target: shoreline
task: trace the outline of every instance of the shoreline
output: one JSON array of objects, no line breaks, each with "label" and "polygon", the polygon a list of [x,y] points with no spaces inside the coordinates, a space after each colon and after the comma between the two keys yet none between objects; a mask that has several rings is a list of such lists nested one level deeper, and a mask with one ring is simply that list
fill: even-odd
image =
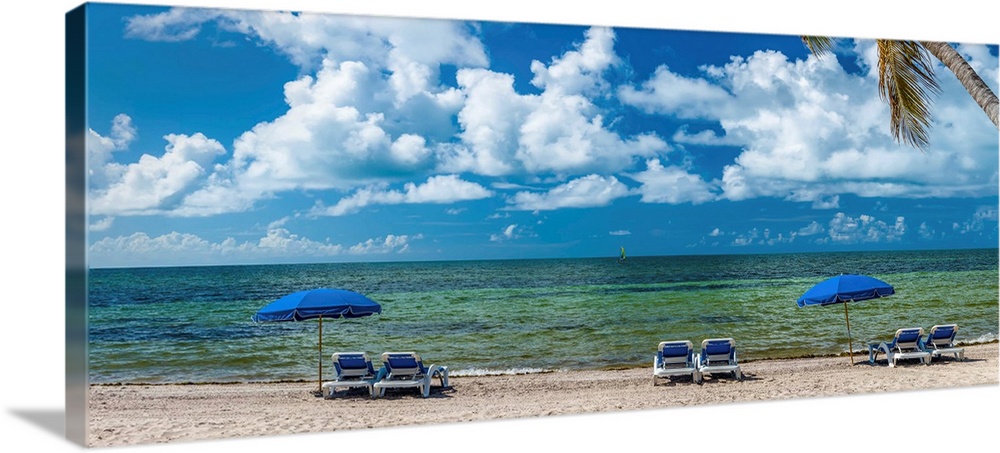
[{"label": "shoreline", "polygon": [[[153,386],[174,385],[183,386],[216,385],[267,384],[276,384],[315,383],[316,379],[284,379],[280,380],[211,381],[146,382],[128,381],[89,383],[90,386]],[[452,370],[450,374],[450,378],[517,376],[573,372],[618,371],[641,369],[648,369],[652,364],[652,353],[649,363],[640,365],[613,365],[587,369],[557,369],[519,372],[519,371],[510,372],[500,371],[496,372],[468,373]],[[739,358],[740,366],[763,361],[778,361],[816,359],[829,359],[842,358],[849,361],[851,354],[845,352],[837,355],[810,355],[791,357],[770,357],[747,359]],[[956,343],[956,345],[966,348],[993,345],[1000,347],[1000,339],[970,343]],[[862,353],[857,350],[854,354],[856,364],[867,361],[867,352]],[[880,360],[884,360],[884,354],[880,354]],[[330,363],[324,363],[328,368]],[[380,367],[376,366],[376,370]]]},{"label": "shoreline", "polygon": [[89,390],[88,446],[95,447],[133,445],[365,429],[576,414],[604,413],[676,407],[711,405],[993,385],[1000,383],[998,342],[965,346],[965,361],[935,359],[928,367],[915,362],[889,367],[883,357],[874,365],[868,363],[867,354],[856,354],[854,367],[846,356],[785,359],[768,359],[740,362],[745,379],[739,382],[724,376],[707,376],[703,385],[693,384],[689,378],[660,379],[654,387],[651,366],[611,370],[556,371],[543,373],[476,376],[451,376],[449,389],[440,388],[436,379],[429,398],[421,398],[414,389],[400,389],[373,400],[362,390],[355,390],[327,400],[314,396],[317,381],[191,384],[91,384]]}]

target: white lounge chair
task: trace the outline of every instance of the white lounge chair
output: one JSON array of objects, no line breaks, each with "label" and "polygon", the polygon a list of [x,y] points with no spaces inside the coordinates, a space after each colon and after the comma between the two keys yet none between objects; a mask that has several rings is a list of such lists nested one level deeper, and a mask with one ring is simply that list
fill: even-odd
[{"label": "white lounge chair", "polygon": [[321,385],[321,390],[324,398],[330,398],[334,396],[338,388],[343,387],[349,388],[360,387],[367,387],[370,396],[374,397],[374,391],[373,386],[376,380],[376,374],[371,360],[366,352],[339,352],[332,354],[332,360],[335,372],[335,380],[326,382]]},{"label": "white lounge chair", "polygon": [[921,345],[921,338],[923,335],[923,328],[905,328],[896,330],[893,340],[889,342],[872,343],[868,345],[869,353],[869,362],[873,364],[875,363],[880,353],[885,353],[890,367],[895,367],[898,360],[905,359],[919,359],[924,365],[929,365],[931,353],[922,350]]},{"label": "white lounge chair", "polygon": [[448,375],[448,370],[446,366],[433,365],[425,367],[419,355],[414,352],[386,352],[380,355],[384,366],[379,372],[379,378],[373,386],[377,398],[383,396],[387,388],[401,388],[416,387],[420,389],[423,397],[429,397],[432,379],[438,377],[443,388],[449,388]]},{"label": "white lounge chair", "polygon": [[955,359],[960,361],[964,360],[964,348],[955,346],[954,342],[958,328],[957,324],[933,325],[927,335],[927,339],[922,343],[923,350],[931,354],[931,361],[935,357],[939,357],[943,354],[954,354]]},{"label": "white lounge chair", "polygon": [[700,384],[702,379],[694,359],[694,350],[691,341],[668,341],[660,342],[657,349],[657,353],[654,357],[653,368],[653,386],[657,385],[657,378],[669,378],[673,376],[684,375],[690,375],[693,381]]},{"label": "white lounge chair", "polygon": [[716,339],[707,339],[702,342],[700,353],[696,356],[696,363],[698,371],[701,375],[719,373],[731,373],[736,380],[742,381],[743,375],[739,364],[736,357],[736,351],[735,340],[731,338],[720,338]]}]

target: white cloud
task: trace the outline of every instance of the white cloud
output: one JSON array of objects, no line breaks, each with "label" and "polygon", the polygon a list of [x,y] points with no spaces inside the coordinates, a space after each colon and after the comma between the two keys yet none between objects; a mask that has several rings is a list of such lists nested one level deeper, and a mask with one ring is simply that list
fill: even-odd
[{"label": "white cloud", "polygon": [[126,19],[125,36],[129,38],[142,39],[151,41],[170,42],[184,41],[193,39],[200,33],[201,25],[205,22],[214,19],[222,11],[188,8],[173,8],[171,10],[153,15],[136,16]]},{"label": "white cloud", "polygon": [[159,157],[145,154],[135,163],[124,165],[112,163],[107,164],[108,170],[104,173],[118,176],[108,181],[106,187],[92,186],[90,213],[96,215],[128,215],[166,213],[175,208],[187,194],[199,188],[207,169],[216,157],[225,154],[225,149],[220,143],[197,132],[193,136],[170,134],[164,137],[168,144],[163,155]]},{"label": "white cloud", "polygon": [[726,233],[724,233],[718,228],[714,228],[709,234],[710,237],[716,237],[724,235]]},{"label": "white cloud", "polygon": [[918,229],[918,233],[921,238],[925,240],[929,240],[936,239],[938,234],[933,227],[929,226],[926,222],[920,224]]},{"label": "white cloud", "polygon": [[187,265],[210,264],[221,262],[232,263],[301,262],[321,260],[348,255],[405,253],[413,241],[423,239],[423,235],[389,235],[364,241],[349,247],[327,241],[317,241],[295,234],[284,228],[271,228],[258,240],[239,242],[230,236],[219,242],[212,242],[194,234],[174,232],[154,237],[140,232],[126,236],[108,237],[95,242],[89,247],[88,256],[91,265],[97,267],[108,267],[146,265],[153,262],[165,265]]},{"label": "white cloud", "polygon": [[114,217],[105,217],[97,221],[91,223],[88,227],[89,231],[96,232],[107,231],[112,225],[115,219]]},{"label": "white cloud", "polygon": [[827,198],[823,198],[822,196],[817,196],[813,201],[812,208],[817,210],[822,209],[835,209],[839,208],[839,195],[834,195]]},{"label": "white cloud", "polygon": [[361,18],[341,15],[228,10],[174,9],[164,13],[131,18],[127,26],[130,37],[166,41],[193,39],[209,20],[222,30],[246,35],[252,40],[269,45],[303,68],[307,74],[285,85],[285,99],[290,109],[280,117],[258,124],[235,141],[232,161],[216,168],[202,189],[190,195],[174,213],[178,215],[203,215],[246,210],[256,201],[289,190],[347,190],[384,181],[387,176],[400,177],[426,174],[434,169],[440,140],[446,140],[458,133],[452,122],[464,99],[458,90],[440,85],[438,69],[443,63],[470,68],[488,65],[488,58],[471,24],[465,22],[387,18]]},{"label": "white cloud", "polygon": [[707,80],[684,77],[671,72],[667,66],[659,66],[649,80],[642,83],[641,90],[627,85],[618,90],[622,102],[636,107],[648,113],[666,114],[688,119],[703,118],[710,119],[719,117],[723,114],[721,110],[734,101],[733,97],[723,88]]},{"label": "white cloud", "polygon": [[[169,211],[174,215],[209,215],[251,209],[256,202],[290,190],[358,190],[331,210],[335,216],[372,203],[389,204],[402,202],[399,192],[384,189],[393,181],[434,173],[471,173],[486,176],[541,175],[561,180],[596,171],[612,173],[631,167],[637,158],[650,158],[668,150],[666,142],[651,132],[624,138],[608,129],[601,111],[590,99],[609,95],[611,88],[604,75],[622,61],[614,52],[615,33],[609,28],[590,28],[573,48],[547,62],[532,61],[533,84],[542,94],[520,94],[515,91],[512,76],[481,69],[490,63],[472,25],[462,22],[245,11],[174,9],[164,13],[131,18],[127,25],[129,37],[166,41],[193,40],[210,21],[223,32],[243,34],[288,56],[306,74],[284,86],[288,111],[273,120],[261,122],[235,140],[231,161],[197,173],[184,183],[184,193],[171,198],[169,206],[150,207],[152,200],[132,209],[136,214]],[[440,82],[439,66],[456,65],[457,88],[448,88]]]},{"label": "white cloud", "polygon": [[515,156],[527,171],[533,173],[552,172],[556,174],[570,174],[594,170],[619,171],[630,166],[636,157],[650,157],[667,150],[667,144],[654,134],[645,134],[624,140],[617,134],[606,129],[603,119],[589,99],[582,96],[555,94],[543,92],[541,105],[529,115],[520,127],[519,147]]},{"label": "white cloud", "polygon": [[810,224],[798,230],[796,234],[799,236],[812,236],[826,232],[825,228],[816,221],[812,221]]},{"label": "white cloud", "polygon": [[518,224],[511,224],[506,227],[503,230],[500,234],[490,234],[490,242],[500,242],[505,240],[516,239],[520,237],[517,233],[518,229]]},{"label": "white cloud", "polygon": [[336,205],[329,207],[318,205],[310,212],[311,215],[330,216],[339,216],[354,213],[369,205],[382,205],[427,203],[442,204],[486,198],[493,196],[493,192],[478,184],[460,179],[457,175],[440,175],[428,178],[426,182],[419,185],[412,183],[404,184],[404,191],[392,190],[387,190],[384,184],[375,185],[359,189],[351,196],[339,200]]},{"label": "white cloud", "polygon": [[614,236],[627,236],[633,234],[628,230],[615,230],[609,232],[609,235]]},{"label": "white cloud", "polygon": [[551,210],[563,208],[580,208],[606,206],[616,199],[630,194],[629,189],[614,176],[606,177],[592,174],[568,182],[553,188],[546,193],[526,192],[518,192],[509,201],[509,208],[516,210],[539,211]]},{"label": "white cloud", "polygon": [[841,212],[831,219],[828,226],[829,239],[835,243],[849,244],[893,242],[901,240],[906,230],[905,219],[901,216],[896,218],[892,225],[869,215],[863,214],[856,218],[848,216]]},{"label": "white cloud", "polygon": [[737,246],[747,246],[751,245],[766,246],[774,246],[780,244],[785,244],[794,242],[798,235],[795,231],[787,234],[783,233],[773,234],[770,229],[766,228],[761,231],[757,228],[754,228],[747,233],[739,235],[733,240],[732,245]]},{"label": "white cloud", "polygon": [[593,28],[586,31],[584,43],[556,58],[548,65],[538,61],[532,62],[533,84],[542,90],[541,94],[521,95],[514,90],[512,76],[482,69],[460,70],[457,75],[459,86],[467,100],[459,115],[462,145],[442,148],[441,168],[450,171],[468,171],[491,176],[518,174],[553,174],[561,176],[597,171],[619,171],[631,166],[637,157],[649,157],[668,150],[668,145],[660,137],[650,133],[624,138],[609,130],[599,108],[591,101],[591,97],[609,94],[609,84],[604,78],[604,72],[620,60],[613,50],[614,34],[610,29]]},{"label": "white cloud", "polygon": [[703,130],[697,132],[691,133],[688,126],[684,125],[679,128],[670,139],[675,143],[708,146],[739,146],[743,144],[730,136],[720,135],[714,130],[709,129]]},{"label": "white cloud", "polygon": [[161,41],[181,41],[195,38],[205,23],[212,21],[222,30],[247,35],[271,46],[288,56],[292,62],[306,68],[325,57],[338,61],[369,61],[390,69],[402,79],[395,83],[401,90],[422,78],[418,75],[408,71],[434,70],[439,63],[482,66],[487,64],[487,57],[481,42],[473,36],[471,26],[458,21],[430,20],[415,20],[385,17],[361,17],[344,15],[222,9],[174,8],[166,12],[129,18],[126,22],[126,36],[134,38]]},{"label": "white cloud", "polygon": [[[792,60],[773,50],[733,57],[728,65],[701,67],[701,77],[677,74],[664,65],[637,86],[612,87],[607,74],[620,69],[622,60],[614,50],[616,35],[610,28],[592,27],[567,52],[531,62],[533,94],[517,93],[513,76],[488,70],[490,60],[473,24],[469,22],[356,17],[340,15],[180,8],[127,20],[125,33],[132,38],[162,41],[194,40],[210,21],[222,36],[234,32],[286,55],[305,74],[283,87],[288,110],[279,117],[258,124],[235,140],[230,162],[193,166],[149,159],[133,167],[111,163],[111,155],[136,137],[130,120],[115,123],[108,138],[92,133],[88,141],[92,179],[101,190],[96,212],[119,215],[152,214],[207,215],[251,209],[257,201],[295,190],[357,191],[337,204],[347,213],[370,204],[407,203],[408,192],[388,190],[389,184],[443,173],[522,177],[562,182],[588,174],[619,174],[647,161],[647,169],[635,175],[643,202],[698,204],[720,199],[742,200],[765,196],[812,203],[815,209],[838,209],[840,193],[869,197],[933,197],[995,195],[997,176],[995,129],[946,69],[939,72],[945,94],[935,102],[931,149],[924,153],[896,145],[887,133],[888,111],[878,96],[872,74],[848,74],[835,58]],[[675,143],[696,146],[738,146],[741,155],[712,178],[692,173],[693,165],[665,166],[659,161],[672,147],[652,131],[624,137],[612,129],[615,119],[594,102],[617,94],[621,102],[651,114],[718,122],[717,126],[696,130],[683,125],[671,136]],[[959,49],[987,81],[996,86],[998,60],[985,46],[963,45]],[[873,41],[857,40],[853,51],[863,69],[872,69]],[[514,195],[547,206],[562,206],[554,196],[526,193]],[[445,86],[438,71],[444,65],[456,67],[457,87]]]},{"label": "white cloud", "polygon": [[663,203],[676,204],[687,203],[698,204],[715,200],[717,187],[705,181],[698,175],[689,173],[683,168],[676,166],[664,167],[658,159],[651,159],[646,162],[647,167],[645,171],[631,175],[630,177],[641,183],[638,191],[642,196],[640,201],[648,203]]},{"label": "white cloud", "polygon": [[995,206],[980,206],[973,214],[970,219],[960,223],[956,221],[953,226],[954,230],[962,234],[982,231],[987,227],[987,223],[992,224],[995,231],[998,218],[998,208]]},{"label": "white cloud", "polygon": [[[941,197],[988,196],[996,193],[997,167],[997,132],[947,69],[940,68],[938,73],[944,91],[932,107],[935,123],[931,131],[931,148],[925,153],[895,143],[888,132],[888,110],[877,94],[877,80],[869,73],[859,77],[844,70],[835,58],[791,60],[776,51],[759,51],[747,57],[734,56],[728,65],[702,67],[704,77],[695,79],[674,74],[663,66],[639,88],[621,88],[622,100],[650,113],[720,121],[724,136],[708,130],[690,134],[684,128],[674,135],[680,144],[736,144],[744,149],[732,164],[725,166],[721,178],[722,198],[740,200],[758,197],[778,197],[793,201],[816,202],[815,208],[828,209],[837,207],[834,196],[850,193],[866,197]],[[994,80],[998,59],[979,45],[961,49]],[[858,40],[854,50],[863,68],[870,71],[874,60],[873,40]]]},{"label": "white cloud", "polygon": [[388,235],[383,238],[372,239],[359,243],[351,247],[348,251],[352,254],[376,254],[399,253],[404,253],[408,251],[411,239],[422,239],[422,235],[418,235],[411,238],[406,235]]},{"label": "white cloud", "polygon": [[531,83],[541,89],[562,94],[595,94],[608,90],[608,84],[602,76],[603,71],[620,61],[613,49],[615,34],[610,28],[600,27],[592,27],[585,32],[585,41],[574,50],[569,51],[554,59],[548,66],[536,60],[531,63],[531,71],[535,74]]},{"label": "white cloud", "polygon": [[132,118],[125,114],[118,114],[112,120],[111,133],[107,136],[102,136],[92,129],[88,130],[86,141],[87,164],[88,170],[88,184],[95,187],[103,187],[120,176],[120,167],[107,164],[112,161],[113,153],[126,150],[135,139],[138,133],[132,122]]},{"label": "white cloud", "polygon": [[733,240],[732,245],[739,246],[748,246],[753,244],[759,237],[759,233],[757,229],[758,228],[754,228],[746,234],[739,235]]}]

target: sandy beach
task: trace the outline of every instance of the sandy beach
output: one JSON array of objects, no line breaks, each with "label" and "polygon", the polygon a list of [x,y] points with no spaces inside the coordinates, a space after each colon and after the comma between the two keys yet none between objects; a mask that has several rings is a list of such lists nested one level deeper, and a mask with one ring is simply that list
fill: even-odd
[{"label": "sandy beach", "polygon": [[687,378],[660,380],[654,388],[651,367],[611,370],[558,372],[522,375],[451,377],[449,390],[434,386],[430,398],[421,398],[415,389],[398,389],[379,399],[370,399],[365,391],[353,391],[327,400],[312,395],[316,382],[268,383],[137,385],[92,385],[89,397],[89,446],[100,447],[360,429],[411,425],[647,409],[815,397],[823,397],[959,387],[998,385],[998,343],[965,347],[965,362],[938,358],[928,367],[913,361],[891,368],[884,359],[872,366],[865,355],[856,354],[854,367],[847,356],[742,362],[744,381],[737,381],[725,376],[707,376],[704,385],[695,385]]}]

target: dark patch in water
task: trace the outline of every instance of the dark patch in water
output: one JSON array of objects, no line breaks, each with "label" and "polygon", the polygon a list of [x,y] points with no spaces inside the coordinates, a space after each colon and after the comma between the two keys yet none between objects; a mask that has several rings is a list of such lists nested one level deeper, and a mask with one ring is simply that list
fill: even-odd
[{"label": "dark patch in water", "polygon": [[747,322],[749,318],[743,316],[721,315],[702,315],[697,318],[700,323],[709,324],[735,324]]}]

